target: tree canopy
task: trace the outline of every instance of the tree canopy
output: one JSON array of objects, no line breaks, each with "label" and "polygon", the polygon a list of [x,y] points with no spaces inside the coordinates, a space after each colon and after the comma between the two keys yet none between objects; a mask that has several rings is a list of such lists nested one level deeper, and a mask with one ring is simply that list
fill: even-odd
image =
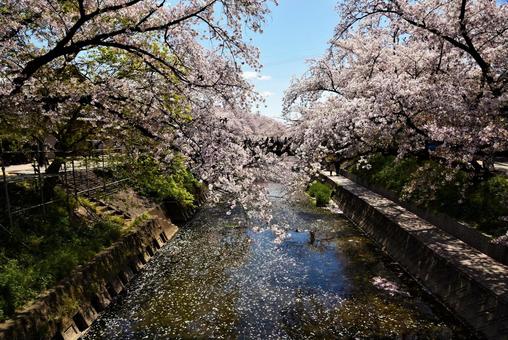
[{"label": "tree canopy", "polygon": [[[258,51],[245,42],[245,30],[259,32],[268,10],[268,0],[184,0],[171,2],[164,0],[6,0],[0,6],[0,104],[2,108],[0,119],[3,132],[16,130],[35,139],[53,135],[58,138],[59,148],[65,151],[74,149],[85,139],[111,139],[112,143],[141,148],[163,161],[169,160],[177,154],[183,154],[193,172],[226,192],[242,193],[243,181],[254,182],[251,174],[252,156],[240,147],[250,129],[235,121],[245,118],[257,96],[252,86],[242,78],[242,66],[259,70]],[[61,165],[55,164],[56,171]]]},{"label": "tree canopy", "polygon": [[381,151],[391,151],[401,156],[411,153],[425,152],[451,163],[466,164],[482,160],[487,164],[497,152],[506,151],[508,138],[507,121],[508,7],[489,0],[458,0],[454,1],[434,0],[409,1],[389,0],[342,1],[337,8],[341,16],[328,50],[322,58],[311,61],[308,72],[301,78],[294,81],[285,94],[285,115],[290,119],[296,119],[295,132],[302,142],[301,151],[307,157],[314,160],[331,151],[341,159],[348,159]]}]

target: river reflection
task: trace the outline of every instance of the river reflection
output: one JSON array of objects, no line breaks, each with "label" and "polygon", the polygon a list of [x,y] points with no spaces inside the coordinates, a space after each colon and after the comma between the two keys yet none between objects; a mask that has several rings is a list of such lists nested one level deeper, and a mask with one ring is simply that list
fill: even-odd
[{"label": "river reflection", "polygon": [[314,208],[307,202],[291,202],[284,200],[281,186],[270,184],[274,213],[273,223],[283,227],[276,231],[260,228],[245,221],[241,212],[237,211],[228,216],[225,208],[203,208],[188,226],[182,228],[176,238],[163,248],[130,285],[126,294],[120,297],[87,332],[86,339],[156,339],[179,338],[252,338],[260,339],[301,338],[414,338],[472,338],[467,332],[408,278],[398,267],[387,258],[346,219],[327,210]]}]

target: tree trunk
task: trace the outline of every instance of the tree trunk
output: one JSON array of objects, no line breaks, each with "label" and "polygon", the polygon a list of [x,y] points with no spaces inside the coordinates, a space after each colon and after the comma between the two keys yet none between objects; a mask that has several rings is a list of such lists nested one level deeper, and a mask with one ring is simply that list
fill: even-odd
[{"label": "tree trunk", "polygon": [[64,163],[63,159],[57,156],[53,161],[46,169],[46,175],[44,180],[43,189],[44,196],[46,200],[52,199],[54,195],[54,187],[58,184],[59,178],[59,173],[61,168]]}]

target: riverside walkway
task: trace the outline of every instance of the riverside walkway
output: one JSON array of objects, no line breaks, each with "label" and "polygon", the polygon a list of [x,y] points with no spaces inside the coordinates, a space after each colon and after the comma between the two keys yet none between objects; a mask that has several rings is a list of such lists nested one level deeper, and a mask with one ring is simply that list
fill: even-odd
[{"label": "riverside walkway", "polygon": [[342,176],[328,176],[324,171],[322,175],[337,188],[337,203],[347,216],[356,223],[379,244],[393,258],[402,264],[406,270],[478,332],[490,338],[508,339],[508,266],[502,264],[426,221],[392,201],[365,188]]}]

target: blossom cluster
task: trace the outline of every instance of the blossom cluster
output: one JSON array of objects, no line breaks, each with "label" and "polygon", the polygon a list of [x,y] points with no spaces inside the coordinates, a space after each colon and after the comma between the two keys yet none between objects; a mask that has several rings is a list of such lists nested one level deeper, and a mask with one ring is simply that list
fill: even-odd
[{"label": "blossom cluster", "polygon": [[328,49],[323,57],[312,61],[306,74],[292,83],[285,96],[285,116],[295,121],[293,133],[300,142],[300,155],[310,163],[319,160],[332,152],[338,159],[351,159],[377,152],[395,152],[401,157],[409,153],[424,153],[451,163],[467,165],[479,161],[489,165],[495,153],[508,149],[508,126],[507,122],[508,96],[506,91],[508,58],[508,5],[486,0],[468,1],[423,0],[415,1],[387,1],[341,1],[338,7],[340,19]]},{"label": "blossom cluster", "polygon": [[244,68],[259,71],[258,50],[245,42],[245,30],[260,32],[271,0],[102,0],[67,0],[63,1],[7,0],[0,3],[0,117],[2,138],[12,131],[29,139],[43,140],[49,135],[56,136],[59,150],[76,150],[86,139],[99,139],[115,146],[126,146],[132,153],[149,152],[166,162],[179,153],[185,156],[192,171],[210,186],[214,195],[225,193],[237,197],[238,203],[256,202],[259,206],[265,203],[255,185],[259,177],[266,177],[262,170],[270,162],[261,150],[246,150],[242,147],[244,140],[252,136],[252,126],[259,122],[269,127],[263,119],[249,114],[253,102],[259,99],[252,86],[242,75]]}]

